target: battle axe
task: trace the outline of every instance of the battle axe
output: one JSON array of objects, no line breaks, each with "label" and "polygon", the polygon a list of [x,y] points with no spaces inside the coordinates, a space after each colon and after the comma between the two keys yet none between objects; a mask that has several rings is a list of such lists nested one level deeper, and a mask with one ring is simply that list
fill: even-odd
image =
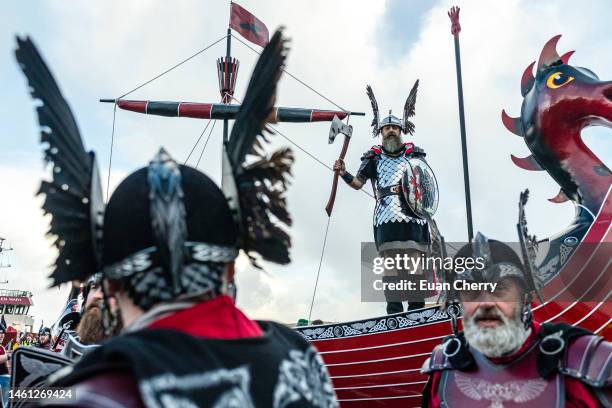
[{"label": "battle axe", "polygon": [[[353,129],[352,126],[344,124],[337,116],[334,116],[329,133],[329,144],[332,144],[338,134],[342,134],[345,136],[343,146],[338,160],[344,160],[349,144]],[[336,172],[334,174],[332,188],[328,202],[325,208],[328,217],[331,216],[335,200],[337,189],[339,174],[340,173]]]}]

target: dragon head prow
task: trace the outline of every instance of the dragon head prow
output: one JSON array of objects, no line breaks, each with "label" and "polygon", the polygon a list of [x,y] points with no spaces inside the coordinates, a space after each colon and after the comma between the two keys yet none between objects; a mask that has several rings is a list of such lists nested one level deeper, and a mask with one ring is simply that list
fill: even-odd
[{"label": "dragon head prow", "polygon": [[[560,186],[561,190],[551,201],[557,203],[570,200],[596,213],[602,204],[609,186],[612,182],[612,174],[602,161],[586,146],[581,137],[581,131],[588,126],[601,126],[612,127],[612,81],[602,81],[589,69],[568,64],[573,50],[560,56],[555,49],[560,36],[554,37],[545,44],[537,63],[531,63],[524,72],[521,81],[521,92],[524,98],[521,109],[521,116],[513,119],[502,110],[502,121],[508,130],[522,137],[531,152],[530,156],[523,158],[512,157],[513,162],[519,167],[529,170],[546,170]],[[536,66],[535,77],[532,71]]]}]

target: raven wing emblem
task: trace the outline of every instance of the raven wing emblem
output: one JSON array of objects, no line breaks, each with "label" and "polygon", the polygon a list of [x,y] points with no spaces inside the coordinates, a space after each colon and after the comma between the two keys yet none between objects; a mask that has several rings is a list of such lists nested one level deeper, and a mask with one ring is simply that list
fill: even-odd
[{"label": "raven wing emblem", "polygon": [[20,362],[24,370],[29,373],[18,386],[22,387],[26,387],[33,383],[38,378],[45,377],[63,367],[61,364],[49,363],[45,363],[39,360],[32,358],[21,356]]},{"label": "raven wing emblem", "polygon": [[404,129],[404,133],[412,135],[415,129],[415,124],[408,119],[415,115],[416,102],[419,80],[417,79],[412,88],[406,100],[404,107],[403,121]]},{"label": "raven wing emblem", "polygon": [[523,381],[512,381],[504,383],[494,383],[480,379],[473,379],[458,373],[455,376],[455,382],[460,391],[465,395],[470,398],[477,401],[486,400],[491,402],[490,408],[504,408],[503,402],[511,401],[518,403],[528,402],[540,396],[548,384],[545,380],[536,378]]},{"label": "raven wing emblem", "polygon": [[457,373],[455,376],[455,381],[457,386],[462,393],[472,399],[480,401],[483,397],[481,393],[479,392],[479,388],[482,388],[483,383],[488,383],[487,381],[481,380],[474,380],[466,376]]},{"label": "raven wing emblem", "polygon": [[523,382],[519,382],[519,390],[518,394],[514,399],[514,401],[519,403],[529,401],[538,397],[544,390],[548,384],[546,380],[540,379],[533,379]]},{"label": "raven wing emblem", "polygon": [[371,124],[372,128],[373,137],[377,137],[379,129],[379,111],[377,102],[372,89],[370,85],[366,85],[366,91],[371,103],[373,114],[373,119]]}]

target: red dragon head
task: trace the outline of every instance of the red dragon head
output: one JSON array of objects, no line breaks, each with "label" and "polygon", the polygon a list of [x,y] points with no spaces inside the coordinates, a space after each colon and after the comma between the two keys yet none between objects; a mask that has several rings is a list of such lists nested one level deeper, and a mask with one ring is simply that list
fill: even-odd
[{"label": "red dragon head", "polygon": [[521,91],[524,98],[520,118],[512,118],[502,111],[502,121],[509,130],[519,136],[523,137],[532,154],[525,158],[512,157],[513,162],[521,168],[529,170],[546,170],[561,187],[559,194],[550,201],[555,202],[563,202],[569,199],[588,208],[593,214],[598,211],[612,182],[612,174],[602,161],[583,143],[581,136],[581,130],[588,126],[597,125],[612,127],[612,81],[601,81],[591,70],[567,64],[573,51],[558,56],[556,45],[561,35],[556,35],[545,44],[538,61],[535,78],[533,74],[534,62],[529,65],[522,76]]}]

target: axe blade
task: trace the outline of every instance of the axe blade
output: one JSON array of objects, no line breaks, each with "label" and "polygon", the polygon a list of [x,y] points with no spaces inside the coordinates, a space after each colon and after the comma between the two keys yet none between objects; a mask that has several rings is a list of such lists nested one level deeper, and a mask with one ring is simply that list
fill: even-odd
[{"label": "axe blade", "polygon": [[330,126],[329,137],[328,143],[331,144],[335,141],[336,136],[341,133],[351,138],[352,132],[352,126],[346,125],[339,119],[337,115],[335,115]]}]

